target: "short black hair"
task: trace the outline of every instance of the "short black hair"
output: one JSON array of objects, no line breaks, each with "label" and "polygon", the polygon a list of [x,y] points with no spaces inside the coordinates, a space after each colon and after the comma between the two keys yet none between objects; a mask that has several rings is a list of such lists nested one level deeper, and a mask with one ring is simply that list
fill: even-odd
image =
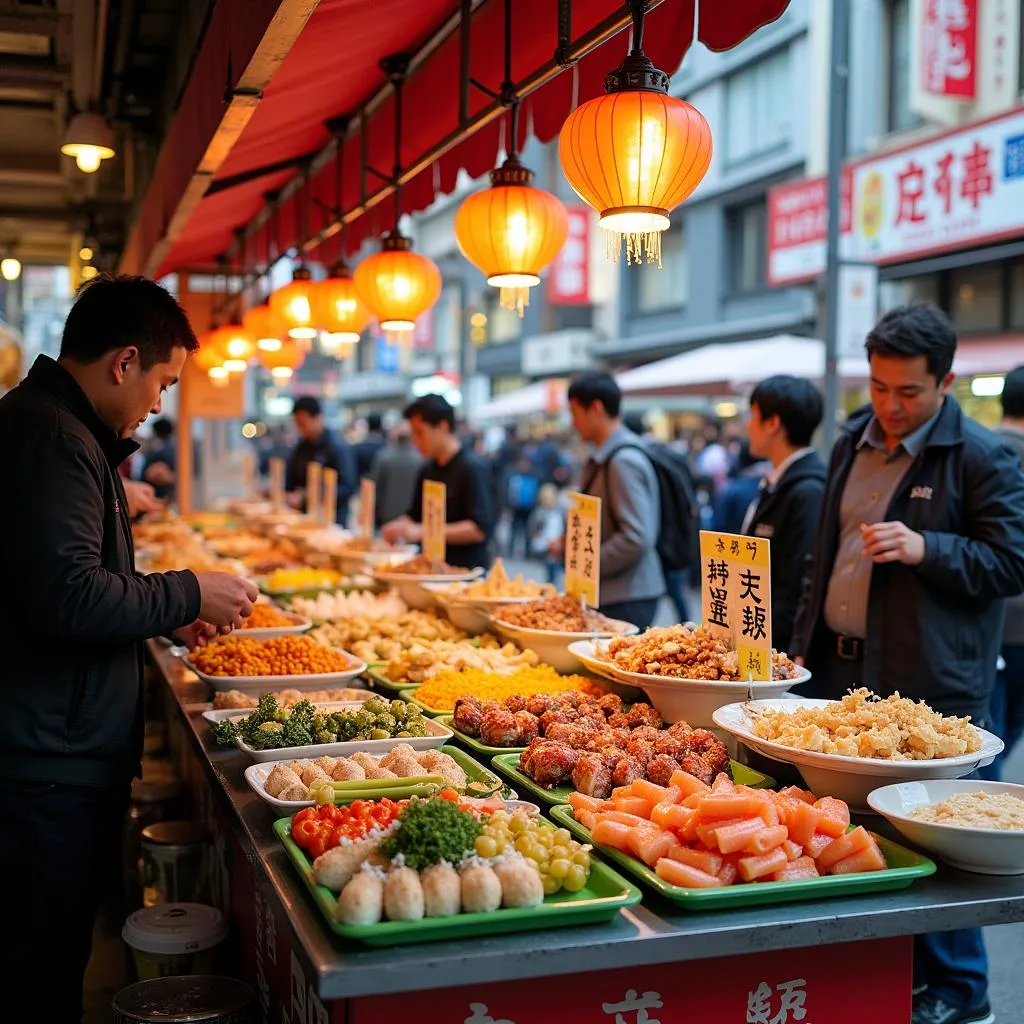
[{"label": "short black hair", "polygon": [[435,394],[428,394],[417,399],[408,405],[403,411],[403,419],[410,420],[414,417],[418,417],[425,423],[433,427],[437,427],[443,422],[448,424],[450,432],[454,434],[456,430],[456,420],[454,408],[443,396]]},{"label": "short black hair", "polygon": [[318,399],[309,395],[296,398],[293,403],[292,414],[303,412],[313,417],[319,417],[322,413],[322,407]]},{"label": "short black hair", "polygon": [[762,420],[778,416],[790,444],[800,448],[808,446],[823,417],[823,399],[818,390],[808,381],[788,375],[775,375],[759,383],[750,395],[749,404],[757,407]]},{"label": "short black hair", "polygon": [[150,370],[155,364],[169,362],[175,348],[181,347],[192,353],[198,349],[198,342],[184,310],[169,292],[154,281],[141,276],[101,274],[80,289],[65,321],[59,357],[72,359],[85,364],[94,363],[109,352],[131,346],[139,350],[142,370]]},{"label": "short black hair", "polygon": [[152,424],[152,432],[154,436],[162,440],[168,440],[173,435],[174,427],[172,421],[164,417],[156,419]]},{"label": "short black hair", "polygon": [[1001,397],[1002,410],[1004,416],[1016,419],[1024,419],[1024,363],[1007,373]]},{"label": "short black hair", "polygon": [[382,429],[382,417],[380,413],[370,413],[367,417],[367,428],[369,431],[378,432]]},{"label": "short black hair", "polygon": [[865,347],[869,358],[873,355],[901,358],[925,357],[929,373],[940,383],[951,370],[957,344],[957,336],[951,320],[942,310],[930,303],[916,303],[891,310],[882,317],[866,339]]},{"label": "short black hair", "polygon": [[576,402],[588,409],[595,401],[600,402],[608,415],[613,418],[618,418],[621,409],[622,393],[614,378],[609,373],[600,371],[587,371],[577,375],[570,384],[567,394],[567,400]]},{"label": "short black hair", "polygon": [[638,413],[628,413],[623,418],[624,425],[632,432],[638,435],[644,435],[646,431],[646,427],[643,415]]}]

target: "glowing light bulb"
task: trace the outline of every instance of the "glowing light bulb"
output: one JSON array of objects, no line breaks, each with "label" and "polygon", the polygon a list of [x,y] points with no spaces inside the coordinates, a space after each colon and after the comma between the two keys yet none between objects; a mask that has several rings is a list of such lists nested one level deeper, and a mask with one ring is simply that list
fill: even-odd
[{"label": "glowing light bulb", "polygon": [[88,262],[92,260],[95,254],[93,249],[88,246],[82,246],[79,251],[79,259],[83,262]]},{"label": "glowing light bulb", "polygon": [[291,367],[273,367],[271,372],[274,379],[277,380],[285,381],[291,378],[294,372]]},{"label": "glowing light bulb", "polygon": [[75,159],[77,167],[84,173],[93,173],[99,169],[102,159],[100,151],[97,147],[85,145],[78,148],[75,154]]},{"label": "glowing light bulb", "polygon": [[22,266],[21,261],[11,256],[0,260],[0,275],[7,281],[15,281],[20,277]]},{"label": "glowing light bulb", "polygon": [[262,351],[269,352],[276,352],[281,350],[283,343],[280,338],[272,337],[264,337],[257,340],[257,348]]}]

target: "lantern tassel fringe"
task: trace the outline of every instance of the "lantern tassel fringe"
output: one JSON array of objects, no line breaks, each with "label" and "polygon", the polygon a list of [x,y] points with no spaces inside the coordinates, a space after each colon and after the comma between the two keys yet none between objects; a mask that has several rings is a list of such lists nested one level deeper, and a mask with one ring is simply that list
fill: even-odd
[{"label": "lantern tassel fringe", "polygon": [[504,309],[515,310],[521,319],[524,315],[524,310],[529,304],[529,287],[500,287],[500,307]]},{"label": "lantern tassel fringe", "polygon": [[624,233],[605,229],[606,258],[617,264],[621,259],[622,243],[625,239],[625,245],[627,265],[647,263],[656,263],[659,270],[663,269],[662,258],[661,231],[633,232]]}]

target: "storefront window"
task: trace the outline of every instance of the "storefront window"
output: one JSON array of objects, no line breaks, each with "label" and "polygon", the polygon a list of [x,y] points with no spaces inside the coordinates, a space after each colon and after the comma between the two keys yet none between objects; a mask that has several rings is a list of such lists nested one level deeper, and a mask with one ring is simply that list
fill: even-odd
[{"label": "storefront window", "polygon": [[879,283],[879,313],[884,313],[894,308],[919,302],[939,303],[939,275],[932,274],[906,278],[892,281],[884,281]]},{"label": "storefront window", "polygon": [[921,119],[910,107],[911,83],[911,0],[890,0],[888,7],[888,94],[887,127],[890,132],[904,131],[921,123]]},{"label": "storefront window", "polygon": [[792,128],[792,112],[793,108],[792,81],[788,48],[770,55],[726,79],[726,128],[725,153],[728,164],[737,163],[788,144]]},{"label": "storefront window", "polygon": [[730,292],[734,294],[745,294],[763,290],[766,286],[766,206],[764,200],[754,202],[735,207],[727,211],[727,225]]},{"label": "storefront window", "polygon": [[486,310],[486,338],[483,344],[499,344],[517,340],[522,335],[522,320],[514,310],[505,309],[500,306],[500,293],[498,288],[488,287],[485,294]]},{"label": "storefront window", "polygon": [[960,269],[952,272],[950,279],[951,316],[958,331],[970,332],[1002,329],[1002,264],[990,264]]},{"label": "storefront window", "polygon": [[643,266],[635,276],[636,284],[636,308],[638,313],[655,313],[684,306],[688,299],[688,281],[689,277],[687,253],[682,225],[674,224],[662,236],[662,269],[653,266]]}]

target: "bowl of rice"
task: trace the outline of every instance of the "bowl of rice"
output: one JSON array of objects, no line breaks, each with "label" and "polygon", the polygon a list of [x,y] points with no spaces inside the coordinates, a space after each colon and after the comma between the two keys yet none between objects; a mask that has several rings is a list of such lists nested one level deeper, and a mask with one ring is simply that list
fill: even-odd
[{"label": "bowl of rice", "polygon": [[1024,785],[967,779],[963,780],[930,780],[899,783],[878,788],[867,796],[870,807],[885,818],[911,843],[941,858],[951,865],[970,872],[997,875],[1024,874]]}]

